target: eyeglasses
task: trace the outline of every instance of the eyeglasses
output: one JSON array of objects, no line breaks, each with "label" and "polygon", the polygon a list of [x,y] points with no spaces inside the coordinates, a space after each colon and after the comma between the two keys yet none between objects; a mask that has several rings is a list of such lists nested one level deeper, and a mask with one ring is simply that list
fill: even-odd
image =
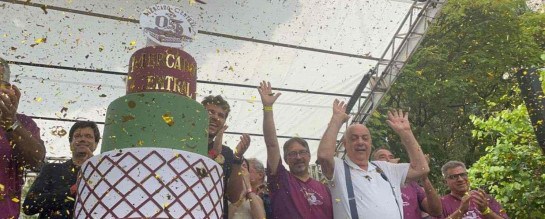
[{"label": "eyeglasses", "polygon": [[309,151],[305,150],[300,150],[302,151],[292,151],[288,153],[287,152],[287,157],[290,158],[296,158],[298,154],[300,158],[301,157],[305,156],[305,157],[309,155]]},{"label": "eyeglasses", "polygon": [[466,172],[463,173],[450,175],[446,178],[453,180],[457,180],[460,176],[463,179],[467,179],[468,177],[468,173]]}]

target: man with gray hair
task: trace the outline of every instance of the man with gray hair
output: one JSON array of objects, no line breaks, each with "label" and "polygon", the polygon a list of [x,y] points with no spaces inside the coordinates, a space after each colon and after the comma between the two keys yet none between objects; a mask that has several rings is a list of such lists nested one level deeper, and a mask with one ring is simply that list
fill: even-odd
[{"label": "man with gray hair", "polygon": [[0,176],[0,214],[0,218],[18,218],[20,210],[20,199],[23,182],[23,173],[24,168],[38,168],[43,162],[45,155],[45,149],[43,142],[40,138],[40,131],[37,125],[30,117],[17,113],[21,94],[19,90],[16,86],[9,83],[10,68],[6,60],[0,58],[0,159]]},{"label": "man with gray hair", "polygon": [[250,177],[250,183],[253,191],[259,195],[263,201],[265,211],[268,218],[272,218],[272,213],[270,196],[269,196],[265,179],[266,172],[263,163],[255,158],[248,158],[247,160],[249,164],[249,168],[248,169]]},{"label": "man with gray hair", "polygon": [[442,214],[443,218],[486,218],[490,219],[509,218],[500,205],[494,198],[487,194],[482,189],[474,190],[470,190],[470,184],[468,178],[468,174],[464,163],[457,161],[450,161],[443,165],[441,169],[444,180],[450,190],[450,193],[442,197],[441,200],[443,212]]}]

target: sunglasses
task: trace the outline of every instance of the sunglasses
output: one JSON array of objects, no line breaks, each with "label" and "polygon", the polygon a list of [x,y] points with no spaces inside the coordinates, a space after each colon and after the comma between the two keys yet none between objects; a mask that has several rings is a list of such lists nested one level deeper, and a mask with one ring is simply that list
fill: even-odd
[{"label": "sunglasses", "polygon": [[463,173],[450,175],[446,178],[453,180],[457,180],[460,176],[463,179],[467,179],[468,177],[468,173],[466,172]]}]

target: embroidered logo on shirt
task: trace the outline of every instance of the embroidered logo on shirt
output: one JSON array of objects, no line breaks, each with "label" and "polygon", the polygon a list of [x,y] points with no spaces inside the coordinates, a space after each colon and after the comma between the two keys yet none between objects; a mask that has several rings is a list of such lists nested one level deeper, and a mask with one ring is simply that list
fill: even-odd
[{"label": "embroidered logo on shirt", "polygon": [[307,192],[305,191],[306,194],[305,195],[310,205],[322,205],[323,203],[322,201],[318,200],[315,193],[311,192]]},{"label": "embroidered logo on shirt", "polygon": [[479,219],[479,218],[476,212],[472,210],[468,210],[470,211],[467,211],[465,215],[461,218],[466,219]]}]

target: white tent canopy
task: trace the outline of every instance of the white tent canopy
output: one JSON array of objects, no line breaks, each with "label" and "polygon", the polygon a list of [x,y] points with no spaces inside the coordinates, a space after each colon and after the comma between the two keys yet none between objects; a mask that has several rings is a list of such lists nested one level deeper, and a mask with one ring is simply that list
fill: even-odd
[{"label": "white tent canopy", "polygon": [[[158,3],[180,7],[196,21],[199,31],[194,41],[184,49],[196,59],[198,67],[197,101],[210,94],[224,96],[231,105],[232,111],[226,123],[230,126],[224,139],[231,148],[237,144],[240,133],[252,133],[252,144],[245,157],[255,157],[265,162],[266,157],[262,131],[262,107],[256,87],[263,80],[271,81],[273,87],[284,89],[274,109],[278,135],[303,137],[309,141],[314,161],[318,144],[331,115],[331,105],[335,98],[348,101],[364,75],[377,64],[387,49],[396,49],[388,47],[397,30],[403,28],[403,21],[408,13],[420,13],[412,7],[414,2],[407,0],[374,0],[362,1],[340,0],[293,1],[279,0],[249,0],[225,1],[203,0],[206,5],[193,0],[169,1],[80,1],[73,0],[11,1],[0,0],[1,23],[0,36],[1,56],[11,62],[12,82],[23,91],[18,111],[35,117],[46,145],[48,157],[70,156],[67,134],[74,120],[90,120],[103,123],[106,109],[111,101],[125,94],[125,76],[131,54],[144,46],[146,41],[137,20],[144,9]],[[279,138],[281,145],[288,139]]]}]

